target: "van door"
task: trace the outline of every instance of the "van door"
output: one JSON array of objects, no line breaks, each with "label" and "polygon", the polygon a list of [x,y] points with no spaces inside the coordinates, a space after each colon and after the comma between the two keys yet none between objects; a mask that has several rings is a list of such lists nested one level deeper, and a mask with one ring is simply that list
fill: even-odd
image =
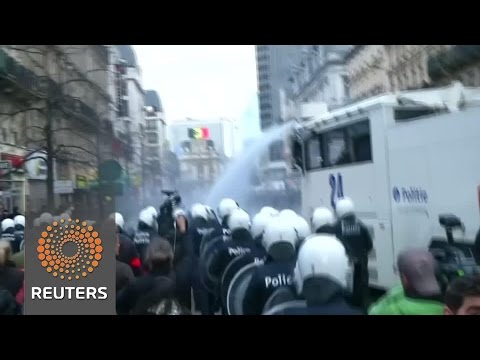
[{"label": "van door", "polygon": [[392,217],[392,228],[394,257],[396,259],[399,253],[407,248],[416,247],[427,249],[432,235],[432,224],[429,194],[431,187],[429,172],[428,155],[426,147],[403,147],[395,149],[390,149],[389,165],[390,169],[390,182],[391,188],[390,192]]}]

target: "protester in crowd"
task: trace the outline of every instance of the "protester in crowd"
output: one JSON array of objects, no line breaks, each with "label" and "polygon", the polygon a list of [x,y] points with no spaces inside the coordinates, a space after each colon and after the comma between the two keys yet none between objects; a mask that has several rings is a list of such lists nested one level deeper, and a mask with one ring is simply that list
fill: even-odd
[{"label": "protester in crowd", "polygon": [[120,315],[130,314],[149,292],[154,290],[156,286],[168,286],[171,291],[175,291],[175,277],[173,269],[173,251],[168,241],[162,239],[150,243],[146,251],[145,264],[148,271],[148,274],[136,278],[117,294],[117,313]]},{"label": "protester in crowd", "polygon": [[17,315],[17,305],[15,299],[12,295],[7,289],[1,288],[0,289],[0,315]]},{"label": "protester in crowd", "polygon": [[480,277],[479,273],[474,275],[471,275],[454,279],[448,286],[445,297],[445,315],[480,315]]},{"label": "protester in crowd", "polygon": [[369,315],[442,315],[444,307],[441,294],[441,290],[436,278],[436,265],[435,260],[432,255],[428,250],[420,249],[410,249],[402,252],[398,257],[397,265],[400,276],[401,285],[393,288],[370,308]]}]

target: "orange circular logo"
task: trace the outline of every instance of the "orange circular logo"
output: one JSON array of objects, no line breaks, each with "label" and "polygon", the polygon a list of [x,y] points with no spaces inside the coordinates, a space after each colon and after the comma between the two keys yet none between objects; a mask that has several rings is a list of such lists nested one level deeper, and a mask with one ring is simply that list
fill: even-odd
[{"label": "orange circular logo", "polygon": [[60,222],[53,222],[52,226],[49,225],[38,240],[37,252],[41,266],[54,276],[63,280],[77,280],[87,277],[89,273],[92,273],[99,263],[102,258],[102,241],[99,236],[92,226],[88,226],[85,221],[81,223],[78,219],[74,220],[70,219],[67,221],[61,218]]}]

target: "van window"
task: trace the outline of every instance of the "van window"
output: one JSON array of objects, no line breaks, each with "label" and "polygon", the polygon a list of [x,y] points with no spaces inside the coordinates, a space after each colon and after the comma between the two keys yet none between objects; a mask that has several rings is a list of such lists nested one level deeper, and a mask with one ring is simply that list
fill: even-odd
[{"label": "van window", "polygon": [[323,134],[324,140],[325,166],[334,166],[338,165],[347,164],[351,162],[351,158],[348,146],[347,132],[345,128],[341,128],[330,131]]},{"label": "van window", "polygon": [[322,162],[323,160],[321,154],[321,147],[320,136],[314,136],[307,141],[306,148],[306,161],[308,170],[316,169],[322,167]]},{"label": "van window", "polygon": [[368,119],[345,126],[326,131],[315,135],[306,141],[306,154],[307,170],[337,166],[369,161],[372,161],[372,151],[371,144],[370,123]]}]

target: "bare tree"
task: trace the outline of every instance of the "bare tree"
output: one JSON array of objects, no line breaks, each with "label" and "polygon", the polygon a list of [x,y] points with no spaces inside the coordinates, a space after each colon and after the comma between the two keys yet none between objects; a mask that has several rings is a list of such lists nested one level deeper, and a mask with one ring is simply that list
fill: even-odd
[{"label": "bare tree", "polygon": [[[25,68],[32,73],[32,96],[22,102],[15,102],[11,111],[0,113],[0,116],[13,118],[19,114],[25,114],[25,146],[35,149],[26,155],[26,162],[35,158],[41,158],[46,161],[47,169],[47,205],[49,209],[55,209],[54,188],[54,159],[72,161],[93,166],[98,165],[101,160],[100,144],[102,135],[101,117],[105,114],[98,114],[96,109],[99,99],[98,94],[104,92],[98,84],[92,80],[90,74],[97,72],[108,73],[108,61],[104,62],[106,67],[82,72],[76,62],[89,61],[84,46],[56,45],[2,45],[0,47],[17,58],[21,58]],[[95,104],[93,108],[85,104],[85,99],[90,97]],[[46,159],[37,153],[43,153]]]}]

